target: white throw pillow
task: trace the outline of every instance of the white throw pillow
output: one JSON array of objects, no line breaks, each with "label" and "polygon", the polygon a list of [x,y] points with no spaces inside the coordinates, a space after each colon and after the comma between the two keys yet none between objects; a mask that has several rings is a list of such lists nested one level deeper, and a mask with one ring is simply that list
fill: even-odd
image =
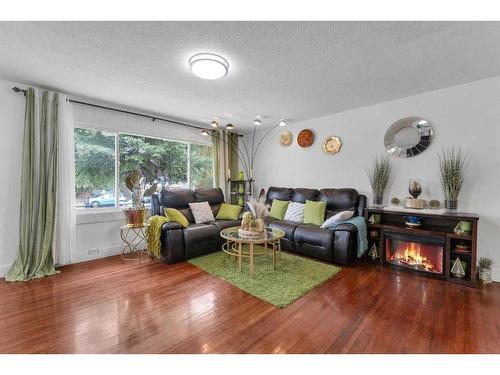
[{"label": "white throw pillow", "polygon": [[332,228],[339,223],[343,221],[348,220],[354,215],[354,211],[342,211],[327,219],[321,226],[321,228]]},{"label": "white throw pillow", "polygon": [[285,214],[284,220],[292,221],[297,222],[303,223],[304,219],[304,214],[305,204],[290,201]]},{"label": "white throw pillow", "polygon": [[195,223],[204,223],[212,221],[215,221],[212,210],[208,202],[206,200],[205,202],[189,203],[193,216],[195,220]]}]

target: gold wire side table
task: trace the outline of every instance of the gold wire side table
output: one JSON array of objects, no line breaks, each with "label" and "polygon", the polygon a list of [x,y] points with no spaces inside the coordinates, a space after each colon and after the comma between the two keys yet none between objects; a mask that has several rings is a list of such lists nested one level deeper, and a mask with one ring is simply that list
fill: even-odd
[{"label": "gold wire side table", "polygon": [[147,229],[150,225],[145,223],[141,226],[134,226],[136,227],[125,225],[121,226],[120,231],[120,236],[123,242],[123,247],[121,255],[122,260],[127,261],[134,260],[138,259],[140,264],[143,253],[148,254],[148,247]]},{"label": "gold wire side table", "polygon": [[[262,237],[252,238],[241,236],[238,231],[239,227],[231,227],[221,231],[219,235],[227,241],[222,246],[222,250],[228,254],[237,257],[239,270],[241,273],[242,269],[242,258],[248,257],[250,262],[250,273],[252,278],[255,272],[254,261],[254,256],[265,255],[272,251],[273,259],[273,269],[276,270],[277,264],[277,255],[281,255],[281,238],[285,236],[285,232],[279,229],[265,227]],[[255,245],[263,245],[265,249],[261,250],[255,249]],[[244,244],[248,244],[249,249],[245,250],[243,247]]]}]

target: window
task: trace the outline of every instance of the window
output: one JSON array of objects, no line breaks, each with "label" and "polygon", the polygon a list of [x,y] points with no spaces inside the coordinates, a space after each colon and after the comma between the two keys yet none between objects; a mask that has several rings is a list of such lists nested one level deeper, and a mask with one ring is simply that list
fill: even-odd
[{"label": "window", "polygon": [[213,187],[214,182],[213,167],[213,155],[212,146],[195,144],[191,144],[190,151],[190,188],[208,188]]},{"label": "window", "polygon": [[76,207],[98,207],[115,206],[115,169],[116,165],[115,158],[115,134],[102,131],[74,128],[75,158],[75,171]]},{"label": "window", "polygon": [[[76,181],[77,207],[85,207],[89,208],[125,206],[131,204],[131,196],[123,181],[126,175],[135,169],[139,169],[144,179],[141,185],[141,189],[147,189],[156,181],[161,186],[172,188],[208,188],[213,187],[213,157],[212,146],[196,144],[123,133],[112,133],[90,129],[75,128],[75,147]],[[145,206],[149,206],[151,198],[145,197],[144,202]],[[121,191],[117,200],[115,196],[115,189]],[[114,178],[118,174],[118,181]]]}]

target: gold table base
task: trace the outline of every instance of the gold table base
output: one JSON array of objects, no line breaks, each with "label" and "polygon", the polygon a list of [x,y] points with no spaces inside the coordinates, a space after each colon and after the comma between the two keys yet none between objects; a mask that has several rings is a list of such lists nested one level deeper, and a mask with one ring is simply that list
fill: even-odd
[{"label": "gold table base", "polygon": [[[143,253],[148,254],[147,241],[147,236],[146,231],[149,225],[145,224],[141,226],[135,226],[123,225],[120,229],[120,236],[124,244],[121,255],[122,260],[127,261],[136,260],[138,259],[140,264]],[[138,257],[136,256],[138,253]]]},{"label": "gold table base", "polygon": [[[232,256],[237,257],[239,270],[241,273],[242,269],[242,260],[244,257],[248,257],[250,261],[250,273],[252,277],[254,277],[255,269],[254,260],[254,256],[266,255],[272,252],[273,258],[273,269],[276,270],[277,266],[277,257],[281,258],[281,242],[279,237],[278,239],[270,240],[266,242],[257,244],[264,246],[264,251],[258,251],[260,250],[255,251],[253,242],[234,241],[227,239],[225,243],[222,246],[222,251]],[[243,248],[244,243],[249,246],[249,250],[245,251]],[[272,248],[268,249],[269,244]]]}]

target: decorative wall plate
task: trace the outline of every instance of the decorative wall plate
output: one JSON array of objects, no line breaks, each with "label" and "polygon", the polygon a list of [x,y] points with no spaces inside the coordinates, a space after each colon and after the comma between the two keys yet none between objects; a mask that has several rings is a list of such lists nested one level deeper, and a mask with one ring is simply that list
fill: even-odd
[{"label": "decorative wall plate", "polygon": [[342,147],[342,143],[339,137],[335,136],[331,136],[326,138],[324,142],[322,147],[323,151],[327,153],[332,155],[338,153]]},{"label": "decorative wall plate", "polygon": [[304,148],[309,147],[313,144],[314,140],[314,133],[309,129],[303,129],[299,134],[297,138],[297,142],[299,146]]},{"label": "decorative wall plate", "polygon": [[293,135],[290,131],[286,131],[280,134],[280,144],[284,146],[290,146],[293,140]]}]

